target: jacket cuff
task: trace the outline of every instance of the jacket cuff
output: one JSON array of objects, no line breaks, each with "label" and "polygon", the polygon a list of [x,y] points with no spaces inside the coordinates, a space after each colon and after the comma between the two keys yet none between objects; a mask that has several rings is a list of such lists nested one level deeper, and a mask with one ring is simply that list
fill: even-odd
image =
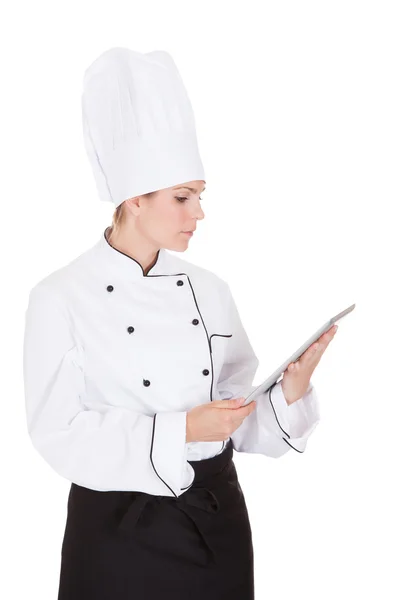
[{"label": "jacket cuff", "polygon": [[304,396],[288,406],[282,388],[282,380],[271,390],[271,401],[274,411],[281,433],[282,438],[286,440],[292,448],[302,453],[305,449],[307,440],[316,427],[320,420],[319,401],[314,386],[310,383]]},{"label": "jacket cuff", "polygon": [[187,467],[191,467],[187,462],[186,425],[187,411],[178,411],[176,412],[159,412],[154,415],[154,422],[150,456],[153,468],[158,477],[164,482],[166,490],[165,495],[172,496],[170,495],[178,496],[182,493],[181,489],[187,480]]}]

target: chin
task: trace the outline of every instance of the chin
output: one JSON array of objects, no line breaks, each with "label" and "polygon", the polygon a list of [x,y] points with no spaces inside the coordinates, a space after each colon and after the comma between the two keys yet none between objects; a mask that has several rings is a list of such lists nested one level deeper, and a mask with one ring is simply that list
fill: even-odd
[{"label": "chin", "polygon": [[189,245],[190,238],[186,239],[185,240],[185,236],[181,236],[182,240],[178,242],[168,244],[163,246],[165,249],[177,252],[182,252],[186,251]]},{"label": "chin", "polygon": [[168,248],[169,249],[176,252],[184,252],[187,250],[188,246],[187,242],[186,244],[182,244],[174,246],[170,246],[172,247]]}]

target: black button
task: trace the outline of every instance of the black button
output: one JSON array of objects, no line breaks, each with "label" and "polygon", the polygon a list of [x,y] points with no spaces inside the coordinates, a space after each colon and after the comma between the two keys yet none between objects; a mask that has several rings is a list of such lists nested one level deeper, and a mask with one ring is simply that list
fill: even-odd
[{"label": "black button", "polygon": [[131,333],[134,331],[134,327],[130,326],[127,328],[127,330],[130,334]]},{"label": "black button", "polygon": [[178,280],[177,283],[178,286],[181,286],[185,283],[181,280]]},{"label": "black button", "polygon": [[112,292],[114,288],[112,285],[108,285],[107,287],[107,291],[110,292]]},{"label": "black button", "polygon": [[199,324],[199,320],[197,319],[193,319],[192,322],[192,324],[197,325]]},{"label": "black button", "polygon": [[150,381],[148,380],[143,379],[143,385],[147,387],[150,386]]},{"label": "black button", "polygon": [[209,370],[207,369],[205,369],[202,371],[203,375],[208,375],[209,374]]}]

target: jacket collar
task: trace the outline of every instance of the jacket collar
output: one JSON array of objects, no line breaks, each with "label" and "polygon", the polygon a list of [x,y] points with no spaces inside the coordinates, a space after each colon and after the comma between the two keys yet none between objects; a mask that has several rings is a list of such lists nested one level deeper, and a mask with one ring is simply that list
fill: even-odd
[{"label": "jacket collar", "polygon": [[147,273],[145,274],[141,264],[135,259],[114,247],[108,240],[107,237],[110,227],[106,227],[97,245],[101,252],[111,266],[129,278],[139,279],[143,278],[170,274],[166,268],[168,257],[164,248],[160,248],[157,254],[155,261]]}]

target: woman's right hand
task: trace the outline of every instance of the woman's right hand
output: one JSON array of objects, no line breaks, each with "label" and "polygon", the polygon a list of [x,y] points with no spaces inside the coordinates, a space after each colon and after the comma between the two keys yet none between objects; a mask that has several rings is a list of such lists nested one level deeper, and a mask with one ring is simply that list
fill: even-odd
[{"label": "woman's right hand", "polygon": [[231,435],[241,424],[245,418],[251,414],[256,407],[256,403],[254,400],[244,407],[240,405],[245,399],[242,397],[237,399],[217,400],[196,406],[187,412],[186,429],[186,442],[201,441],[226,441]]}]

